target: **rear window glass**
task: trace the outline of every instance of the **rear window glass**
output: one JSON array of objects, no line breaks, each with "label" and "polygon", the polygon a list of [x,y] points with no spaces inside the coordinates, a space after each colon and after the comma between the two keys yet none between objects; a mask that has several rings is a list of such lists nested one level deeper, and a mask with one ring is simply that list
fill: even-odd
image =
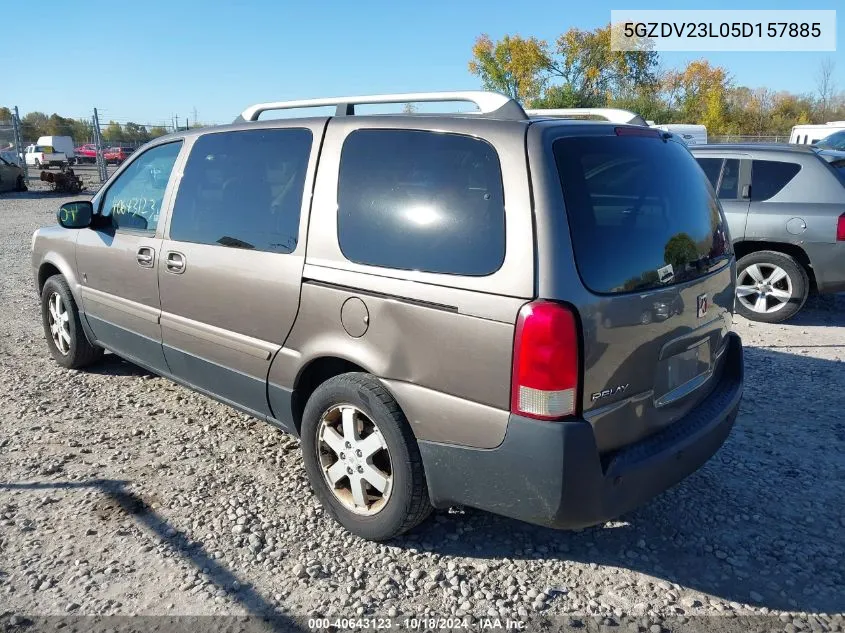
[{"label": "rear window glass", "polygon": [[797,174],[801,168],[800,164],[780,161],[752,160],[752,178],[751,197],[752,201],[765,201],[777,195]]},{"label": "rear window glass", "polygon": [[695,279],[725,264],[732,253],[726,225],[710,187],[687,149],[678,143],[654,138],[609,136],[605,137],[574,137],[556,140],[553,147],[566,205],[577,267],[585,285],[596,293],[616,293],[644,290]]},{"label": "rear window glass", "polygon": [[502,178],[497,152],[485,141],[464,135],[410,130],[358,130],[348,136],[342,149],[338,189],[338,236],[340,248],[347,259],[357,263],[397,269],[475,276],[491,274],[501,267],[505,253],[505,220]]}]

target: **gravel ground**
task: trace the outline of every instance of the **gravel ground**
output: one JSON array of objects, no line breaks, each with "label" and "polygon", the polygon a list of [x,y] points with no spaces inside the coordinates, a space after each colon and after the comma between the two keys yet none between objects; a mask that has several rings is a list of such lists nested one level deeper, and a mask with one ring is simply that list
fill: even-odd
[{"label": "gravel ground", "polygon": [[0,421],[0,614],[15,624],[21,615],[109,614],[113,615],[314,614],[335,616],[420,614],[560,618],[594,616],[608,624],[620,622],[634,630],[651,631],[698,616],[757,617],[779,630],[842,630],[845,599],[845,297],[814,301],[791,325],[753,324],[738,318],[735,326],[746,344],[746,391],[737,425],[724,447],[705,467],[640,510],[602,526],[576,532],[557,532],[471,510],[440,511],[414,532],[387,545],[374,545],[347,534],[327,519],[309,490],[295,438],[109,355],[103,364],[83,373],[60,369],[48,357],[31,280],[29,250],[31,231],[53,221],[55,210],[66,198],[36,191],[0,197]]}]

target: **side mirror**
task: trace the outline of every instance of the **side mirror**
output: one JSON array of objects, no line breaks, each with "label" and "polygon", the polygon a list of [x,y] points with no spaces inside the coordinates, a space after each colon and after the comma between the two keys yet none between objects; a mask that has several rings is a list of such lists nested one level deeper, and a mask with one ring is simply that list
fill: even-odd
[{"label": "side mirror", "polygon": [[64,203],[60,208],[57,214],[57,218],[60,225],[65,228],[72,229],[81,229],[91,226],[93,215],[93,206],[91,202],[87,201]]}]

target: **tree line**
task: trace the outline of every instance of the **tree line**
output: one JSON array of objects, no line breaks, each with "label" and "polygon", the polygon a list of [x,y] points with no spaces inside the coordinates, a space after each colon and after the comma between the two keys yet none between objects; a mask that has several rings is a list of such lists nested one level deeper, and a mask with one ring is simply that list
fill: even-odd
[{"label": "tree line", "polygon": [[[76,143],[94,142],[93,124],[91,120],[66,118],[55,113],[51,115],[36,111],[28,113],[21,118],[21,136],[25,142],[35,142],[40,136],[71,136]],[[120,143],[139,144],[164,135],[172,131],[163,126],[147,126],[131,122],[121,124],[110,120],[107,125],[101,127],[102,139],[107,143]],[[11,121],[12,113],[8,107],[0,107],[0,122]]]},{"label": "tree line", "polygon": [[[845,119],[845,94],[837,91],[834,62],[828,58],[815,71],[815,92],[803,94],[737,85],[726,68],[710,64],[706,59],[694,60],[681,69],[664,68],[658,53],[651,50],[611,51],[611,26],[590,30],[571,28],[550,43],[532,36],[507,35],[495,41],[485,34],[479,35],[472,47],[468,70],[480,79],[485,88],[501,92],[532,108],[613,107],[631,110],[656,123],[704,123],[710,135],[784,136],[795,125]],[[66,118],[54,113],[30,112],[22,118],[22,136],[27,143],[47,135],[70,136],[78,143],[92,141],[93,133],[91,120]],[[172,131],[165,127],[110,121],[100,130],[106,143],[142,143]],[[9,121],[12,115],[8,108],[0,107],[0,121]]]},{"label": "tree line", "polygon": [[835,65],[831,59],[823,61],[815,73],[815,92],[803,94],[737,85],[726,68],[711,64],[706,59],[694,60],[681,69],[665,68],[654,50],[611,51],[611,26],[589,30],[571,28],[550,43],[535,37],[506,35],[497,41],[482,33],[472,45],[469,71],[480,79],[486,89],[499,91],[532,108],[615,107],[633,111],[659,124],[692,123],[705,125],[710,135],[743,135],[766,136],[787,135],[793,125],[845,119],[845,94],[838,92],[834,77]]}]

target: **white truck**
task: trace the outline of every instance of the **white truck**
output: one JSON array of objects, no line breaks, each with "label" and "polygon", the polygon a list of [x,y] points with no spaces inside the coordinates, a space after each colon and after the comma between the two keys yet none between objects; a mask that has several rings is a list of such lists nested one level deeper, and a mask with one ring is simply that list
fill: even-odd
[{"label": "white truck", "polygon": [[69,164],[74,164],[75,152],[75,147],[74,142],[71,136],[43,136],[38,138],[35,144],[41,146],[52,147],[54,152],[64,154]]},{"label": "white truck", "polygon": [[54,148],[50,146],[33,144],[26,147],[24,155],[25,164],[39,169],[47,169],[52,166],[63,167],[68,166],[68,158],[64,153],[54,151]]}]

